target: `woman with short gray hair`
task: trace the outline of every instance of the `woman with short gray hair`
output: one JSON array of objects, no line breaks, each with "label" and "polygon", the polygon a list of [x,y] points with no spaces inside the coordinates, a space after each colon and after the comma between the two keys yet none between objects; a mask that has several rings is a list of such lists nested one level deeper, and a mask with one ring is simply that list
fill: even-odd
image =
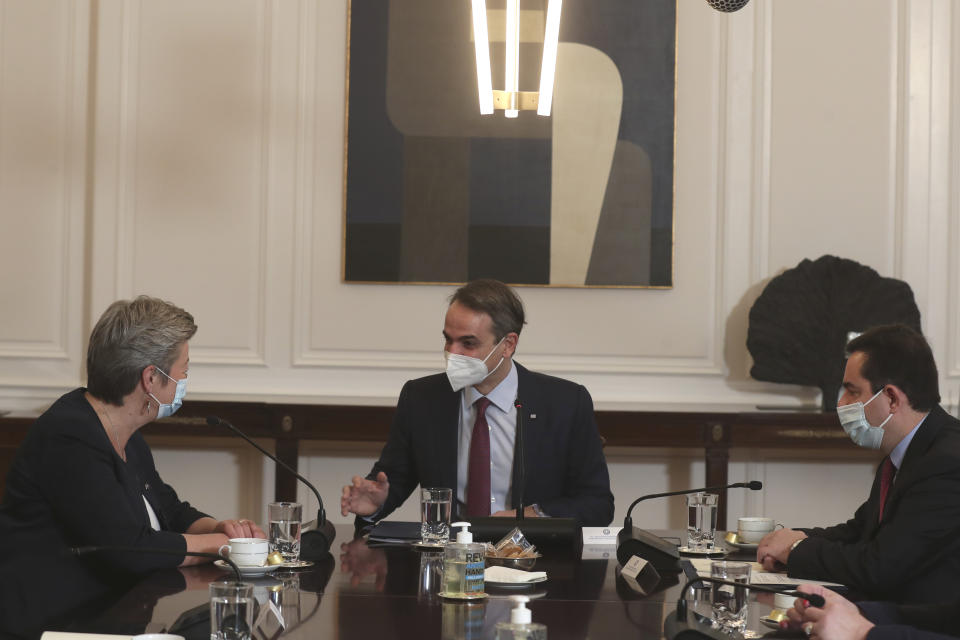
[{"label": "woman with short gray hair", "polygon": [[[173,304],[147,296],[111,303],[91,333],[87,355],[88,386],[65,394],[37,419],[19,448],[9,474],[0,513],[0,575],[18,575],[11,589],[0,589],[0,622],[17,612],[24,623],[31,622],[26,614],[41,603],[44,615],[67,613],[56,608],[76,605],[78,594],[96,594],[129,581],[132,577],[160,568],[197,564],[205,559],[187,556],[121,552],[98,554],[80,559],[60,552],[73,546],[100,545],[163,549],[181,554],[187,551],[215,552],[232,537],[266,537],[252,520],[216,520],[179,499],[175,491],[159,477],[149,447],[138,430],[146,424],[173,414],[180,406],[186,391],[189,357],[188,342],[198,329],[191,314]],[[29,564],[23,565],[26,549],[43,551],[26,554]]]}]

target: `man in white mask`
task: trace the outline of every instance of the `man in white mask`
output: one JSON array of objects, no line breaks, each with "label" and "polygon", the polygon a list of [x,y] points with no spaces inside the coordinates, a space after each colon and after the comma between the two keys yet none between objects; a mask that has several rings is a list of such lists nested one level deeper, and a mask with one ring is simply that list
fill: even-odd
[{"label": "man in white mask", "polygon": [[[511,288],[496,280],[477,280],[462,286],[451,297],[443,328],[445,372],[406,382],[402,390],[388,440],[374,469],[365,477],[357,476],[342,491],[341,512],[370,520],[382,519],[403,503],[417,486],[453,488],[454,518],[485,516],[515,516],[515,505],[522,501],[525,516],[574,517],[583,525],[604,526],[612,520],[614,511],[607,467],[593,413],[591,396],[582,385],[529,371],[512,360],[525,322],[522,302]],[[523,422],[526,485],[523,497],[514,494],[516,430],[518,411]]]},{"label": "man in white mask", "polygon": [[837,415],[842,427],[856,445],[884,452],[870,495],[849,521],[829,528],[782,529],[767,535],[758,546],[757,559],[768,569],[786,566],[790,577],[835,581],[849,586],[856,594],[870,599],[900,602],[935,602],[954,592],[960,563],[960,424],[939,406],[938,373],[929,345],[919,333],[901,324],[872,328],[850,342]]}]

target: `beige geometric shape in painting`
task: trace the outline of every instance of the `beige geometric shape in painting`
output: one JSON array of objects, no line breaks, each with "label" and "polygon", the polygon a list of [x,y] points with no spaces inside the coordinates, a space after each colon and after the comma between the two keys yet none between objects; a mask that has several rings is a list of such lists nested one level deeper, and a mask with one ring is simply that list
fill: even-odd
[{"label": "beige geometric shape in painting", "polygon": [[560,42],[558,49],[557,67],[553,108],[550,267],[550,284],[585,285],[608,179],[616,148],[623,100],[622,82],[616,65],[605,53],[587,45]]}]

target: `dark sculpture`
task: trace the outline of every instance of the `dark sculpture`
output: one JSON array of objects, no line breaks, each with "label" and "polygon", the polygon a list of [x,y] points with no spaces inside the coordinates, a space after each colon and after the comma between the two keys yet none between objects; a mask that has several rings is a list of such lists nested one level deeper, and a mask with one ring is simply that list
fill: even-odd
[{"label": "dark sculpture", "polygon": [[750,375],[757,380],[815,386],[821,389],[823,411],[835,411],[846,358],[845,350],[849,332],[861,332],[873,326],[900,322],[920,331],[920,315],[910,286],[902,281],[880,276],[876,271],[852,260],[825,255],[812,262],[807,259],[771,280],[750,309],[747,346],[754,362]]}]

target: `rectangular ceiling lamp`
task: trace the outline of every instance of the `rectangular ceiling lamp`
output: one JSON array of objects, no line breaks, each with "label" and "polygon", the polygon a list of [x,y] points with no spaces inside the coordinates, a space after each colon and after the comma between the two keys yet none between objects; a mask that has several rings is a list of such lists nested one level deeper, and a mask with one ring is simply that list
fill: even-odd
[{"label": "rectangular ceiling lamp", "polygon": [[476,56],[478,90],[480,110],[481,114],[494,114],[492,79],[489,52],[489,38],[488,34],[486,5],[485,0],[472,0],[473,25]]},{"label": "rectangular ceiling lamp", "polygon": [[520,22],[520,0],[506,0],[504,41],[505,45],[504,90],[493,90],[490,65],[488,21],[485,0],[472,0],[472,11],[477,70],[478,92],[481,114],[492,114],[497,109],[503,109],[507,118],[516,118],[520,110],[536,110],[538,115],[549,116],[551,112],[554,89],[559,31],[562,0],[548,0],[543,43],[543,54],[538,92],[519,90],[519,59],[521,35]]},{"label": "rectangular ceiling lamp", "polygon": [[544,40],[537,113],[544,116],[549,116],[551,112],[554,86],[559,30],[562,0],[549,0]]}]

